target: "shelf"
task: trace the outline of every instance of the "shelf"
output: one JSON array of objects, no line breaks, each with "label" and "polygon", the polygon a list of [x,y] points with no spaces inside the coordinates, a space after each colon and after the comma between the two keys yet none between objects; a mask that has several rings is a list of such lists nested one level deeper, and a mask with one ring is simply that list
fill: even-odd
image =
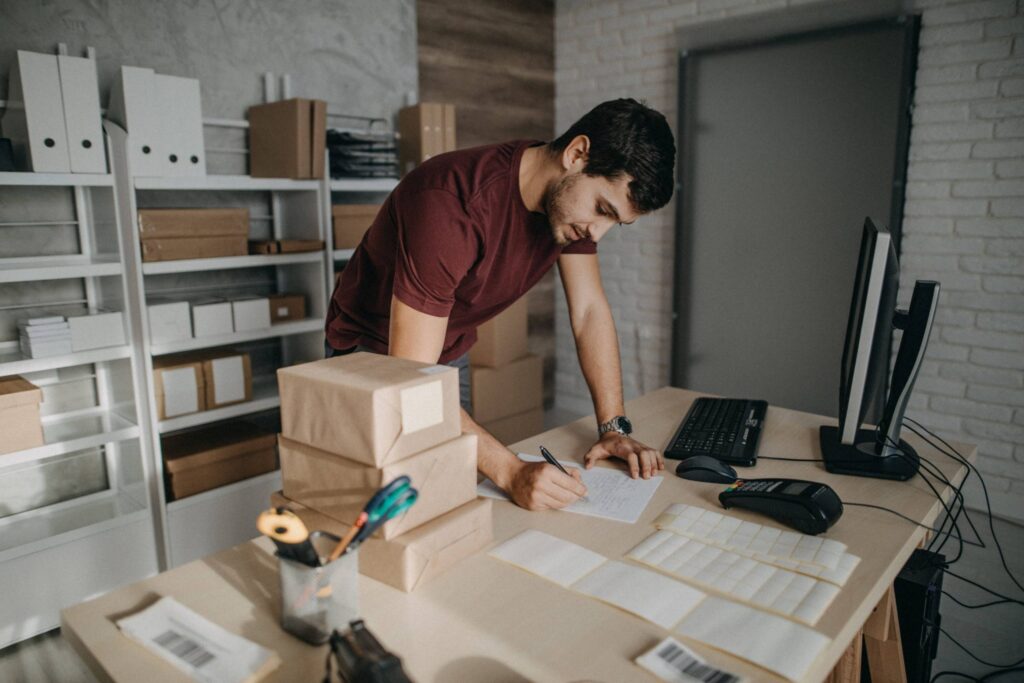
[{"label": "shelf", "polygon": [[8,172],[0,172],[0,186],[61,186],[72,187],[79,186],[84,187],[113,186],[113,176],[109,174],[63,173]]},{"label": "shelf", "polygon": [[136,190],[231,190],[254,191],[314,191],[318,189],[320,180],[296,180],[285,178],[257,178],[239,175],[208,175],[189,177],[134,177],[134,186]]},{"label": "shelf", "polygon": [[255,379],[253,385],[253,399],[250,401],[164,420],[159,422],[158,431],[162,434],[178,430],[270,410],[280,406],[280,399],[278,393],[276,375]]},{"label": "shelf", "polygon": [[90,257],[79,255],[62,256],[14,258],[0,259],[0,283],[5,283],[119,275],[122,271],[122,267],[116,255],[109,255]]},{"label": "shelf", "polygon": [[346,261],[351,259],[354,254],[355,249],[337,249],[333,251],[333,259],[336,261]]},{"label": "shelf", "polygon": [[330,188],[332,192],[390,192],[399,184],[399,179],[395,178],[351,178],[349,179],[335,179],[330,181]]},{"label": "shelf", "polygon": [[77,413],[66,417],[60,416],[49,419],[43,418],[44,446],[0,455],[0,469],[39,461],[44,459],[106,444],[135,438],[139,436],[140,430],[137,425],[117,414],[101,409],[97,409],[82,413]]},{"label": "shelf", "polygon": [[280,489],[281,473],[279,469],[235,482],[174,501],[167,503],[168,514],[171,514],[194,505],[206,503],[218,498],[235,493],[250,487],[261,487],[271,483],[273,488]]},{"label": "shelf", "polygon": [[131,355],[131,346],[124,345],[41,358],[25,358],[21,352],[17,350],[12,352],[0,353],[0,376],[30,373],[40,371],[102,362],[127,358]]},{"label": "shelf", "polygon": [[187,272],[246,268],[306,263],[320,263],[324,257],[322,251],[317,251],[286,254],[237,256],[150,262],[142,264],[142,272],[146,275]]},{"label": "shelf", "polygon": [[156,356],[185,351],[240,343],[262,339],[287,336],[318,331],[323,333],[324,321],[320,318],[309,318],[301,321],[278,324],[268,328],[215,336],[194,338],[176,341],[163,344],[156,344],[151,347],[151,355]]}]

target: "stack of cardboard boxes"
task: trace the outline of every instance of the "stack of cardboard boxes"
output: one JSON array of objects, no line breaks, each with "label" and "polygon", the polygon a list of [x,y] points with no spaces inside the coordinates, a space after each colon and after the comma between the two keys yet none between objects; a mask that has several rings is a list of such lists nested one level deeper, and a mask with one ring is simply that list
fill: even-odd
[{"label": "stack of cardboard boxes", "polygon": [[40,417],[40,404],[42,400],[42,392],[37,386],[17,375],[0,377],[0,444],[0,454],[13,452],[38,447],[44,445],[44,437]]},{"label": "stack of cardboard boxes", "polygon": [[510,444],[543,431],[543,363],[540,357],[528,353],[528,320],[527,297],[525,296],[496,317],[478,328],[478,340],[470,352],[473,410],[474,419],[504,444]]},{"label": "stack of cardboard boxes", "polygon": [[276,435],[273,431],[258,424],[243,420],[236,420],[161,437],[161,446],[166,474],[165,479],[168,500],[177,500],[277,469]]},{"label": "stack of cardboard boxes", "polygon": [[421,163],[436,155],[456,149],[456,112],[454,104],[432,103],[425,102],[400,109],[398,117],[399,137],[399,162],[400,172],[403,176]]},{"label": "stack of cardboard boxes", "polygon": [[278,370],[282,425],[279,441],[283,490],[272,499],[273,505],[286,505],[302,517],[311,530],[321,529],[343,536],[377,489],[405,474],[420,493],[416,503],[404,514],[388,522],[360,547],[360,572],[406,592],[484,547],[492,538],[490,501],[476,498],[477,436],[461,434],[457,369],[367,353],[356,353]]},{"label": "stack of cardboard boxes", "polygon": [[248,252],[249,212],[247,208],[182,208],[178,209],[139,209],[138,222],[143,261],[147,262],[216,257],[245,256]]}]

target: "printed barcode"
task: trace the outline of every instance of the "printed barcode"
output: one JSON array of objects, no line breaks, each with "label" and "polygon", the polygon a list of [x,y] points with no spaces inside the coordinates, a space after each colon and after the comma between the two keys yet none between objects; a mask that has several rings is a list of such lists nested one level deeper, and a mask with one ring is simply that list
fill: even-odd
[{"label": "printed barcode", "polygon": [[154,642],[194,668],[198,669],[213,660],[215,656],[196,642],[172,630],[168,630],[155,638]]},{"label": "printed barcode", "polygon": [[734,683],[739,680],[736,676],[719,670],[696,660],[681,648],[673,643],[669,643],[658,652],[658,656],[667,663],[675,668],[683,674],[706,683]]}]

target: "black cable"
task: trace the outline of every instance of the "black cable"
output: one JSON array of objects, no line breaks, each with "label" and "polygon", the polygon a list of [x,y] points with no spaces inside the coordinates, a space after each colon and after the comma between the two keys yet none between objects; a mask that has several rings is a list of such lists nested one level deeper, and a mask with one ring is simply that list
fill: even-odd
[{"label": "black cable", "polygon": [[[843,506],[852,506],[870,508],[876,509],[888,512],[901,518],[917,526],[936,533],[939,530],[916,521],[908,516],[897,511],[883,506],[873,504],[843,501]],[[965,543],[978,544],[965,540]]]},{"label": "black cable", "polygon": [[951,636],[945,629],[939,627],[939,631],[958,647],[971,657],[983,665],[998,669],[1008,669],[1019,666],[1024,663],[1024,657],[1012,663],[1003,665],[990,663],[976,656],[968,649]]},{"label": "black cable", "polygon": [[955,573],[947,568],[946,573],[953,577],[965,582],[978,588],[998,598],[1008,600],[1017,603],[1024,604],[1024,601],[1018,600],[1002,594],[995,591],[972,580]]},{"label": "black cable", "polygon": [[986,674],[979,678],[959,672],[949,671],[943,671],[936,674],[931,678],[931,683],[933,683],[943,677],[948,676],[959,676],[975,683],[987,683],[1006,674],[1024,672],[1024,667],[1016,667],[994,671]]},{"label": "black cable", "polygon": [[764,456],[758,456],[758,459],[771,460],[785,461],[798,462],[824,462],[824,459],[791,458],[782,457]]},{"label": "black cable", "polygon": [[951,594],[943,590],[941,593],[959,605],[967,609],[979,609],[1002,604],[1011,604],[1024,605],[1024,602],[1013,600],[1008,598],[972,605],[965,603],[961,601]]}]

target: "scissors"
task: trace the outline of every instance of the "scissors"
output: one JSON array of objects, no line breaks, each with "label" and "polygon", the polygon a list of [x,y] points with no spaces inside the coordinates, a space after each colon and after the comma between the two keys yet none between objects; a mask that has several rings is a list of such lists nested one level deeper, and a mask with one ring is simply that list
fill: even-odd
[{"label": "scissors", "polygon": [[329,558],[328,562],[335,560],[349,547],[353,549],[385,523],[408,510],[418,499],[418,491],[412,487],[410,477],[402,475],[377,491],[369,500],[351,528],[336,546]]}]

